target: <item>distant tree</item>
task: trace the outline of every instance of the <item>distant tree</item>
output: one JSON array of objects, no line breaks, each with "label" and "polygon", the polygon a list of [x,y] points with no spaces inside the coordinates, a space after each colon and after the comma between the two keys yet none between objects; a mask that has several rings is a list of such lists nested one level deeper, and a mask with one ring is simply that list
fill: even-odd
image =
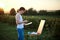
[{"label": "distant tree", "polygon": [[60,10],[56,10],[55,13],[56,15],[60,15]]},{"label": "distant tree", "polygon": [[54,11],[47,12],[48,14],[46,15],[53,16],[55,15]]},{"label": "distant tree", "polygon": [[38,14],[36,10],[33,10],[33,15],[37,15]]},{"label": "distant tree", "polygon": [[45,10],[40,10],[39,13],[39,15],[47,15],[47,11]]},{"label": "distant tree", "polygon": [[27,9],[23,15],[28,15],[27,11],[28,11]]},{"label": "distant tree", "polygon": [[52,11],[48,12],[48,15],[54,16],[58,16],[59,15],[60,17],[60,10],[54,10],[56,11]]},{"label": "distant tree", "polygon": [[15,15],[16,13],[15,9],[13,7],[10,11],[10,15]]},{"label": "distant tree", "polygon": [[31,8],[27,10],[27,15],[36,15],[37,13],[37,11],[35,10],[32,9],[34,8]]},{"label": "distant tree", "polygon": [[31,9],[28,9],[27,13],[29,14],[27,15],[32,15],[33,11],[33,8],[29,8]]},{"label": "distant tree", "polygon": [[4,12],[3,8],[0,8],[0,15],[3,15],[4,13]]}]

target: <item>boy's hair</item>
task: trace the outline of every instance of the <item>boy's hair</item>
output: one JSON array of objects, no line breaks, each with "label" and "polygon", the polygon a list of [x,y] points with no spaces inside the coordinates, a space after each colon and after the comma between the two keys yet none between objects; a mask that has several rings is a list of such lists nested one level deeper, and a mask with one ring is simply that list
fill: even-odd
[{"label": "boy's hair", "polygon": [[20,7],[19,10],[19,11],[24,10],[26,9],[24,7]]}]

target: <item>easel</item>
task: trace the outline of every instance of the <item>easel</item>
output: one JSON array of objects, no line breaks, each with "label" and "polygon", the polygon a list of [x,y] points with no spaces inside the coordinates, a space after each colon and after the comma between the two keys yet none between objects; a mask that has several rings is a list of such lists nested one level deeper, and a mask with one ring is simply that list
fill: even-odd
[{"label": "easel", "polygon": [[41,20],[37,31],[36,33],[38,34],[34,34],[26,35],[30,38],[28,40],[32,37],[34,38],[35,36],[36,39],[34,40],[38,40],[37,39],[37,36],[41,35],[45,22],[45,20]]}]

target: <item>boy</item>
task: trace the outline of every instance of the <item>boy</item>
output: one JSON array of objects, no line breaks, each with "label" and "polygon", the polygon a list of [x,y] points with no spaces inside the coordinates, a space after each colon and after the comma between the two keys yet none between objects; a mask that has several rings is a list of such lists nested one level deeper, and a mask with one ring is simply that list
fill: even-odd
[{"label": "boy", "polygon": [[22,14],[25,12],[25,8],[23,7],[21,7],[18,11],[15,17],[17,26],[18,38],[18,40],[24,40],[24,25],[27,21],[28,20],[23,21],[23,19],[21,15]]}]

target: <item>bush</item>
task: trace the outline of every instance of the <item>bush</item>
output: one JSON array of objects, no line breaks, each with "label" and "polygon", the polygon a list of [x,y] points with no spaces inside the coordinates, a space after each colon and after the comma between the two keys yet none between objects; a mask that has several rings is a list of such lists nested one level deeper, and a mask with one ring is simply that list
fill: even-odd
[{"label": "bush", "polygon": [[[58,18],[51,17],[53,18],[49,17],[51,18],[47,17],[43,16],[45,17],[38,16],[23,16],[24,19],[29,21],[30,23],[32,20],[33,23],[32,24],[25,27],[26,30],[28,30],[36,31],[39,25],[41,19],[45,19],[46,21],[42,34],[40,37],[40,38],[38,38],[40,40],[40,39],[41,38],[41,40],[45,40],[49,39],[48,40],[50,39],[51,40],[55,39],[53,40],[58,39],[59,38],[60,34],[59,30],[60,26],[60,19]],[[1,16],[0,14],[0,22],[7,23],[11,25],[16,25],[14,16],[6,15]],[[32,29],[33,29],[34,30],[32,30]],[[32,38],[32,37],[31,36],[31,38]],[[58,38],[57,38],[57,37],[58,37]]]},{"label": "bush", "polygon": [[8,15],[0,15],[0,22],[7,23],[13,25],[17,24],[15,23],[15,19],[14,16]]}]

